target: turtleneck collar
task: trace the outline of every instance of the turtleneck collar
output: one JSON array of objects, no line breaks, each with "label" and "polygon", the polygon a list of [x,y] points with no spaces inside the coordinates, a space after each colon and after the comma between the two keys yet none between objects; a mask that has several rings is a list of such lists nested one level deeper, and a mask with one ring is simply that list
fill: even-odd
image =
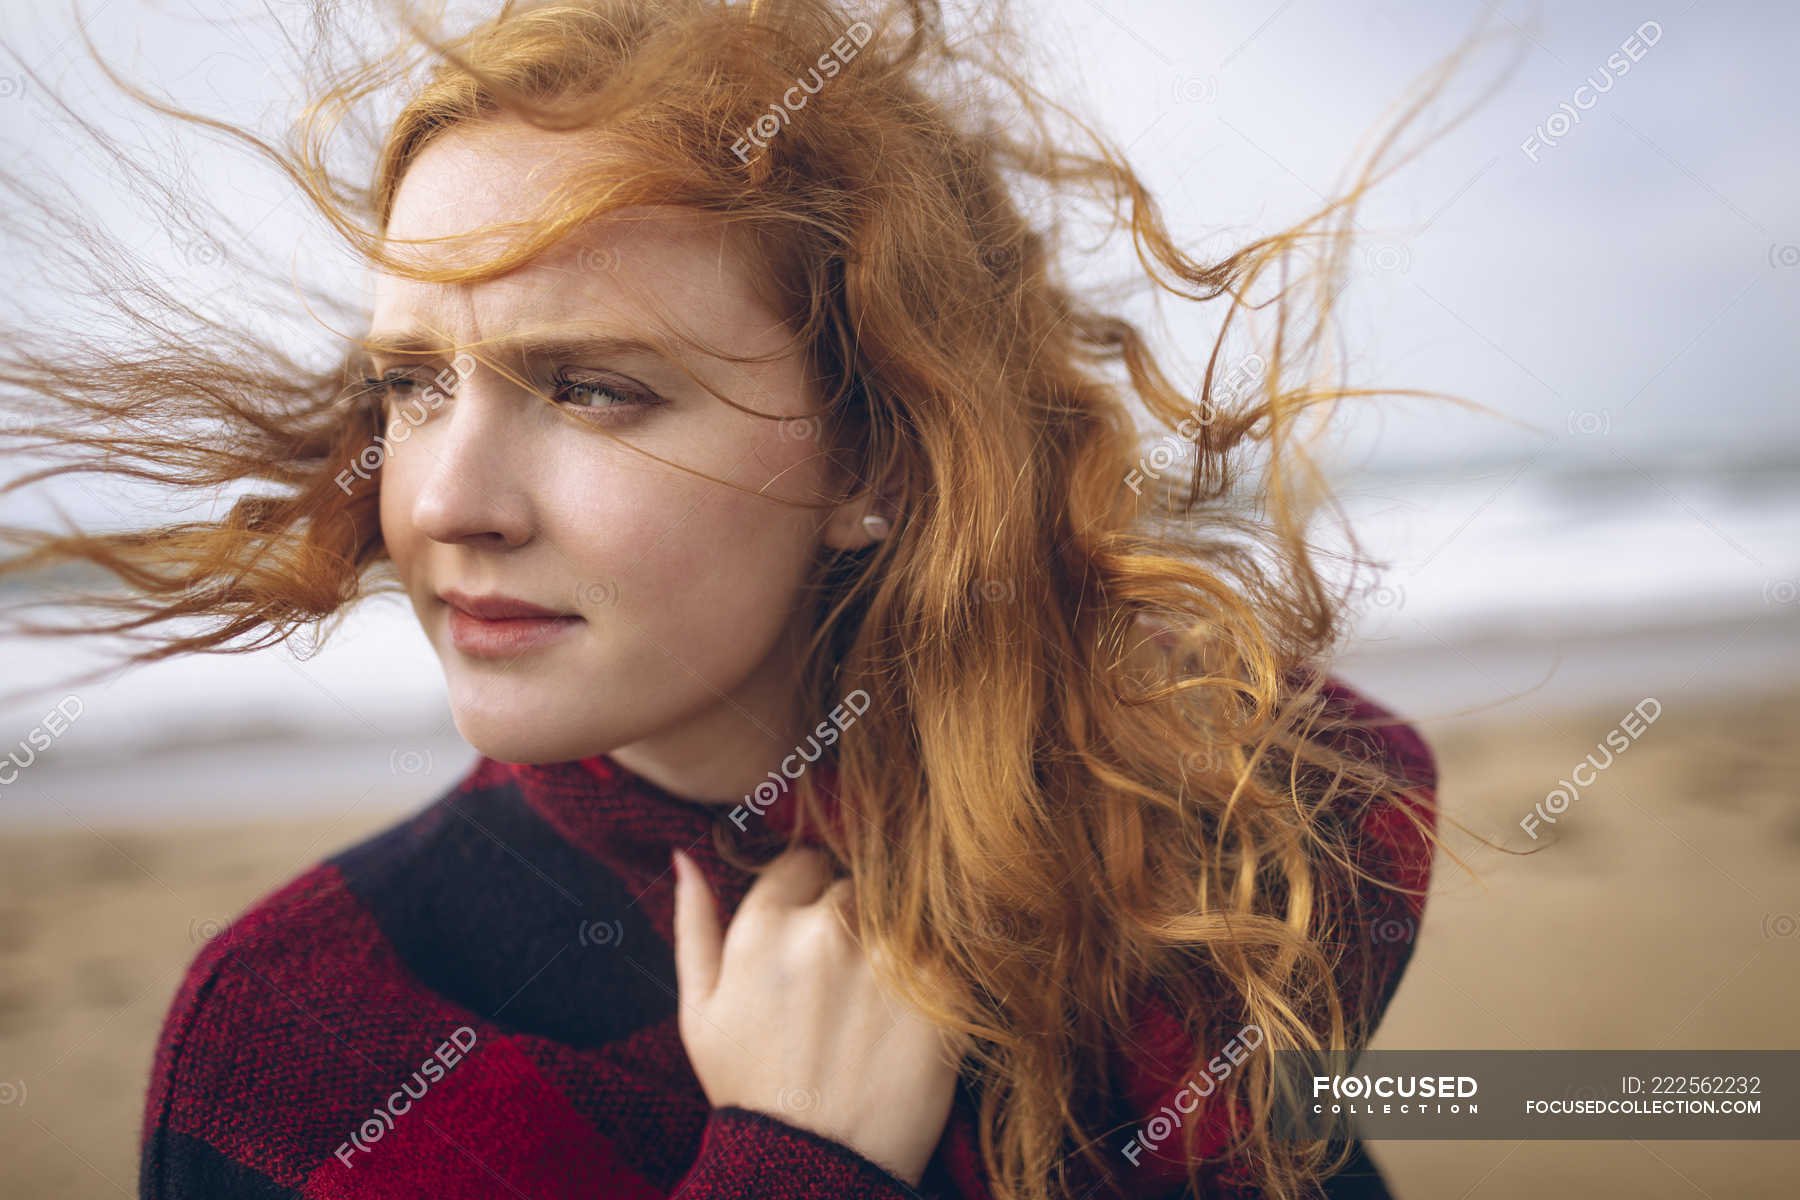
[{"label": "turtleneck collar", "polygon": [[[520,764],[487,760],[483,767],[515,782],[528,805],[567,842],[606,866],[628,884],[645,890],[670,873],[671,849],[680,848],[699,866],[731,909],[752,880],[717,853],[711,828],[722,821],[731,840],[748,851],[778,847],[793,829],[797,786],[792,780],[782,789],[769,780],[749,797],[710,803],[678,796],[628,768],[606,753],[585,758],[550,764]],[[827,817],[837,815],[836,768],[830,757],[824,755],[804,768],[816,781]],[[801,842],[818,844],[811,830]]]}]

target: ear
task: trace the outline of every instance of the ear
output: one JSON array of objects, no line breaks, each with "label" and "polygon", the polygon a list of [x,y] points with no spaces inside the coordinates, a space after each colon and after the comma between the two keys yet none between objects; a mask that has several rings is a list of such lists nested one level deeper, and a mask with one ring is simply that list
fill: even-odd
[{"label": "ear", "polygon": [[886,518],[889,538],[900,522],[900,507],[893,498],[895,491],[891,486],[860,488],[830,511],[821,529],[821,538],[825,544],[835,549],[847,551],[862,549],[884,539],[869,529],[864,518],[874,515]]}]

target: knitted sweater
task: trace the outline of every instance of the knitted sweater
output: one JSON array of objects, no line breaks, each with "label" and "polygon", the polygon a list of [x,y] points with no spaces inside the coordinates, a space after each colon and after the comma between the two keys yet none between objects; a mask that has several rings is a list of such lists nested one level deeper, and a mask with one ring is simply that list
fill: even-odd
[{"label": "knitted sweater", "polygon": [[[140,1194],[145,1199],[467,1197],[889,1200],[988,1196],[976,1138],[976,1097],[962,1081],[927,1174],[916,1190],[852,1149],[760,1111],[709,1105],[679,1041],[673,956],[671,846],[683,847],[707,876],[727,920],[754,879],[716,856],[709,828],[720,810],[674,796],[602,755],[554,765],[512,765],[485,757],[426,808],[317,864],[253,904],[198,952],[172,1002],[155,1053],[142,1130]],[[1149,1000],[1115,1056],[1121,1142],[1176,1097],[1192,1052],[1174,1015]],[[1386,1006],[1409,956],[1423,900],[1365,888],[1362,928],[1341,932],[1362,978],[1344,981],[1376,1013]],[[1381,707],[1332,680],[1326,694],[1374,723],[1366,747],[1404,764],[1424,813],[1434,812],[1435,763],[1423,739]],[[1429,848],[1406,821],[1377,807],[1362,824],[1366,865],[1416,887],[1429,873]],[[1184,1164],[1165,1152],[1177,1137],[1119,1162],[1133,1197],[1180,1194]],[[1230,1131],[1215,1111],[1200,1110],[1209,1154]],[[811,766],[832,796],[828,757]],[[1372,933],[1382,921],[1405,936]],[[783,804],[766,812],[780,826]]]}]

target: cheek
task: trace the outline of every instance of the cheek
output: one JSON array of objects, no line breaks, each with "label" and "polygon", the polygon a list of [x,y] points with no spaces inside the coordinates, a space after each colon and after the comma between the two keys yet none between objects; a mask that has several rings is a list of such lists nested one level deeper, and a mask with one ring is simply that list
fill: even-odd
[{"label": "cheek", "polygon": [[[771,471],[772,455],[750,455],[739,470],[716,466],[709,472],[747,488],[780,495],[756,495],[654,463],[616,467],[603,475],[592,472],[557,486],[556,542],[594,597],[611,597],[651,639],[710,678],[762,655],[790,618],[815,547],[822,511],[785,502],[810,496],[811,473],[803,466]],[[790,461],[799,457],[791,447],[783,451]]]},{"label": "cheek", "polygon": [[415,537],[410,519],[412,483],[403,467],[398,465],[398,455],[385,460],[378,476],[379,498],[378,513],[382,542],[402,582],[410,582],[410,572],[415,559]]}]

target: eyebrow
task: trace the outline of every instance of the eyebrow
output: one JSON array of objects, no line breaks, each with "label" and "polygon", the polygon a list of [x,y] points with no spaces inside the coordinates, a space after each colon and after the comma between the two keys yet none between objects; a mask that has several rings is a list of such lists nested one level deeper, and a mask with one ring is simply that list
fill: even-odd
[{"label": "eyebrow", "polygon": [[[519,355],[557,357],[593,356],[602,357],[649,356],[679,368],[688,357],[677,351],[674,359],[663,346],[642,337],[597,329],[589,330],[575,329],[563,333],[542,335],[513,335],[484,339],[476,346],[481,355],[492,357]],[[429,331],[407,329],[392,331],[373,331],[360,338],[361,350],[371,358],[445,353],[453,344]]]}]

